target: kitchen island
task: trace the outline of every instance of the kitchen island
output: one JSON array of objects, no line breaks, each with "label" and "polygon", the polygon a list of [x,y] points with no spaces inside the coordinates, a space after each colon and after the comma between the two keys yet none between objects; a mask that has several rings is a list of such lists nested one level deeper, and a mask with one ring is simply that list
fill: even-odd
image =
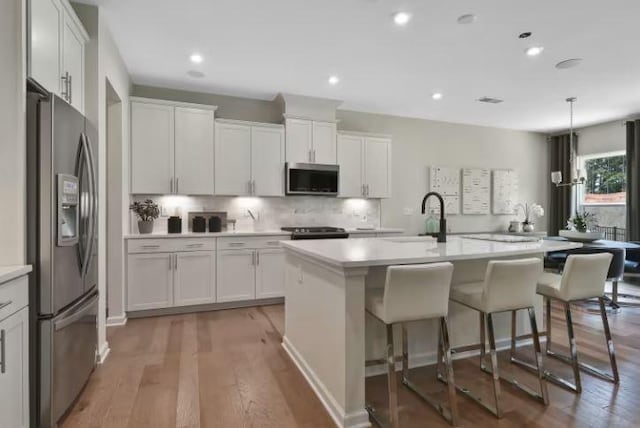
[{"label": "kitchen island", "polygon": [[[501,242],[452,236],[446,243],[437,243],[435,238],[400,236],[369,239],[345,239],[302,241],[286,241],[281,243],[286,253],[285,292],[285,331],[283,346],[310,384],[339,427],[363,427],[370,426],[365,406],[365,359],[380,358],[384,353],[384,331],[381,325],[365,316],[364,304],[366,287],[383,287],[385,267],[390,265],[427,263],[449,261],[454,264],[453,284],[482,280],[488,260],[530,257],[542,257],[545,252],[579,248],[582,244],[554,241],[518,242]],[[437,332],[435,323],[420,322],[409,325],[409,363],[411,367],[434,363],[436,358]],[[450,302],[449,321],[451,341],[454,347],[479,343],[479,325],[477,312]],[[507,346],[510,329],[510,318],[507,313],[495,316],[496,337],[499,345]],[[524,311],[518,318],[518,334],[528,333]],[[536,302],[536,317],[542,326],[542,299]]]}]

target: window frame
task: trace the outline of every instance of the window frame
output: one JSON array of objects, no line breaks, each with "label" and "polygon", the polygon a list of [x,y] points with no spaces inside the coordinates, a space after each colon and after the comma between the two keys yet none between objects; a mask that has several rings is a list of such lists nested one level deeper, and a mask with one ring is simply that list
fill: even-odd
[{"label": "window frame", "polygon": [[[626,156],[626,150],[619,150],[615,151],[596,153],[578,156],[578,161],[579,169],[585,178],[586,180],[586,161],[593,159],[621,156]],[[580,202],[581,206],[595,206],[593,207],[602,206],[626,206],[626,202],[585,202],[586,188],[586,182],[584,185],[576,186],[578,194],[578,199]]]}]

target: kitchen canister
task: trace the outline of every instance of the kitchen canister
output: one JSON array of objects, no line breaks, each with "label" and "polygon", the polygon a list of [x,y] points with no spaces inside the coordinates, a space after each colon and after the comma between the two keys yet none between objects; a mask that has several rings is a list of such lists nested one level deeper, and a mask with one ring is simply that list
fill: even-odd
[{"label": "kitchen canister", "polygon": [[213,216],[209,218],[209,232],[221,232],[222,226],[221,222],[221,218],[218,216]]},{"label": "kitchen canister", "polygon": [[199,233],[206,232],[206,220],[204,217],[200,216],[194,216],[192,222],[192,232],[193,232]]},{"label": "kitchen canister", "polygon": [[182,231],[182,219],[178,216],[172,216],[168,218],[168,233],[181,233]]}]

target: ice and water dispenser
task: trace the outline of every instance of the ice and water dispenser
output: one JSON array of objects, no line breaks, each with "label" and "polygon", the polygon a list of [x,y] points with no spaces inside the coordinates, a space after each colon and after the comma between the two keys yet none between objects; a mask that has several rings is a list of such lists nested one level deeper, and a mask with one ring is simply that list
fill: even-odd
[{"label": "ice and water dispenser", "polygon": [[78,243],[79,223],[79,182],[76,176],[64,174],[58,174],[57,205],[57,246],[71,246]]}]

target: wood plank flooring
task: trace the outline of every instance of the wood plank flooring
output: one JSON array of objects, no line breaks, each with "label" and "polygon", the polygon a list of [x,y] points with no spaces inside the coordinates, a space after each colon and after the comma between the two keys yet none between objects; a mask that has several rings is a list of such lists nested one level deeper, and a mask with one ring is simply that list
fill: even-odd
[{"label": "wood plank flooring", "polygon": [[[126,326],[108,329],[111,353],[106,362],[97,368],[81,396],[62,424],[61,428],[228,427],[333,427],[332,421],[311,389],[280,346],[284,324],[284,306],[272,306],[130,320]],[[502,385],[505,414],[500,421],[462,396],[457,397],[462,418],[461,427],[640,427],[640,308],[625,308],[622,312],[609,316],[622,380],[619,387],[583,374],[583,394],[576,395],[549,384],[551,405],[545,408],[507,385]],[[599,316],[582,307],[574,309],[574,321],[581,359],[606,368],[608,360]],[[450,426],[405,388],[399,387],[401,427],[446,427]],[[478,370],[478,357],[455,361],[456,381],[492,399],[491,378]],[[433,367],[411,370],[413,380],[436,399],[446,401],[446,393],[443,385],[435,381]],[[384,375],[367,379],[367,395],[383,414],[386,406],[386,381]],[[563,316],[559,307],[554,307],[552,320],[554,349],[565,351],[567,343]],[[534,376],[509,364],[505,353],[500,354],[501,371],[533,387],[538,387]],[[548,369],[570,377],[570,368],[547,358]],[[522,347],[519,354],[530,357],[531,347]]]}]

